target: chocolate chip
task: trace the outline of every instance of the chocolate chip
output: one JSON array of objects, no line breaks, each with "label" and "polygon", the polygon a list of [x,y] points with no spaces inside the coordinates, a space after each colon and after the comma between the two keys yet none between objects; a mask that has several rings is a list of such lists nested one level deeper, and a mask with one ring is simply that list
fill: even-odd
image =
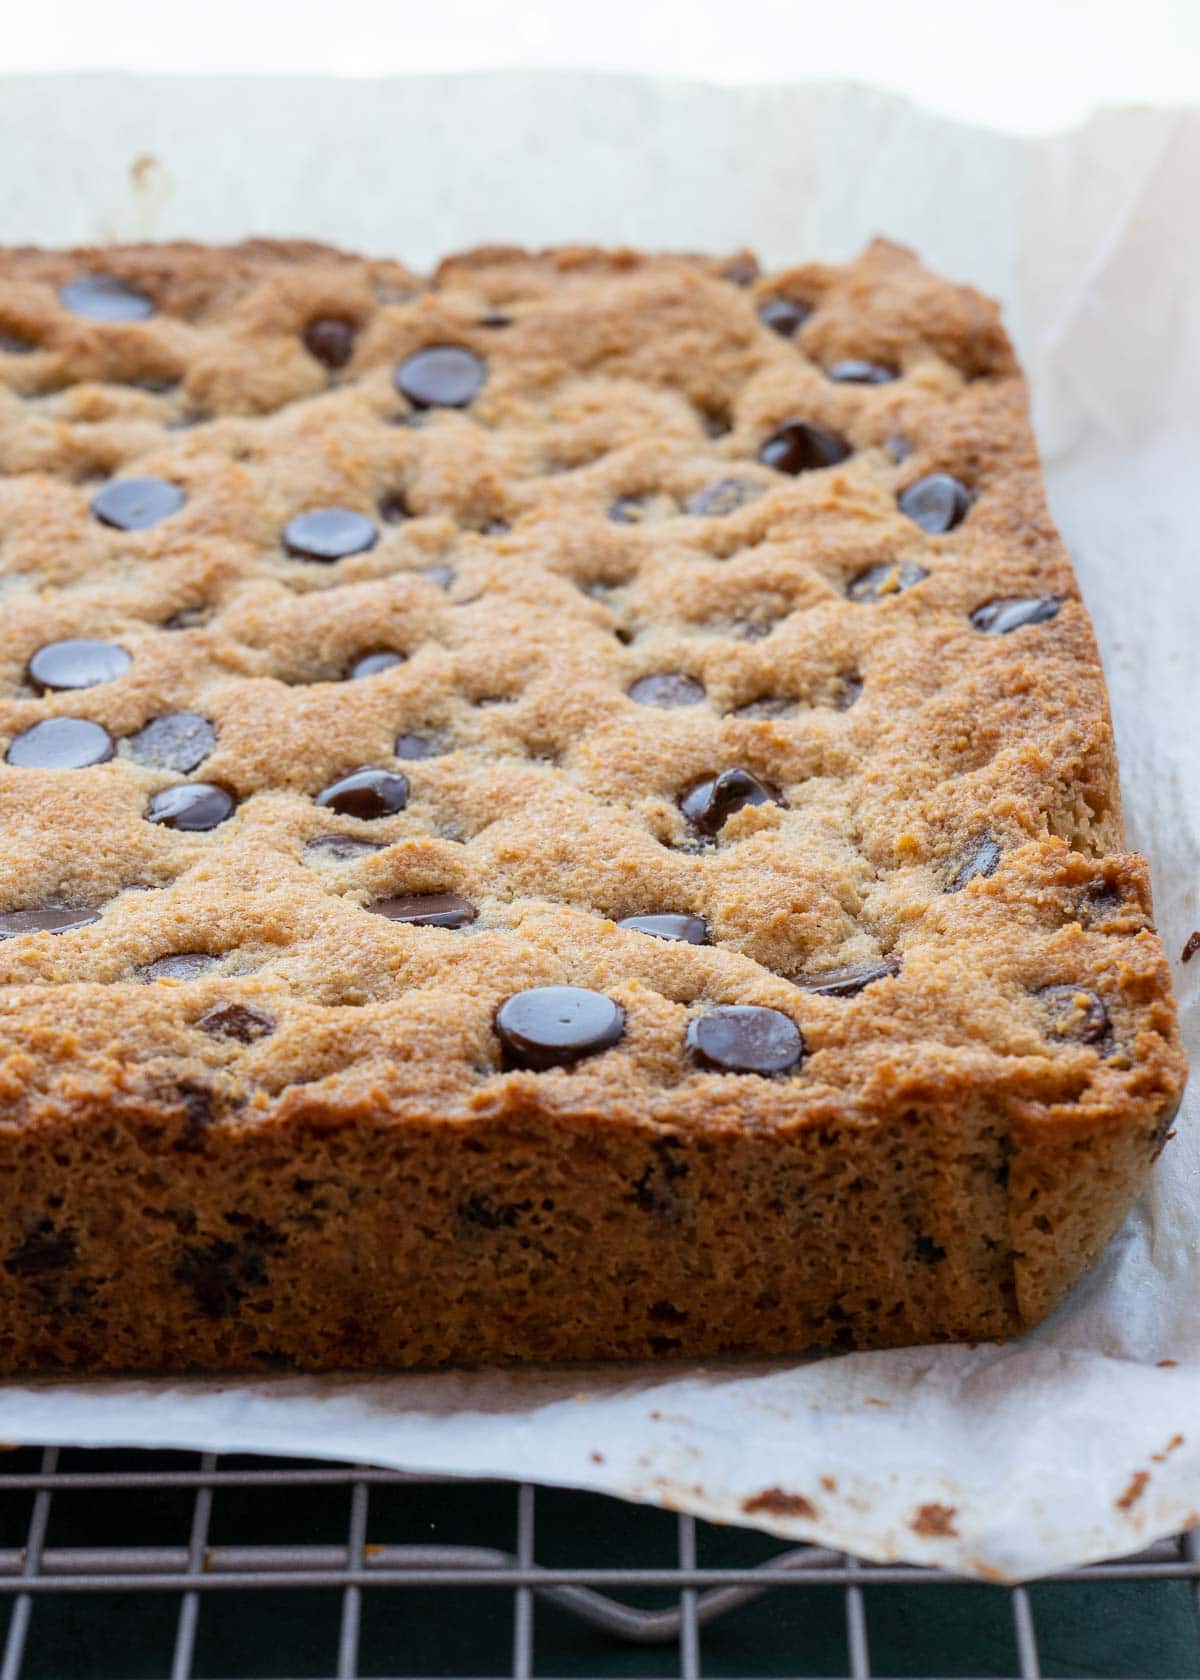
[{"label": "chocolate chip", "polygon": [[22,355],[30,353],[40,347],[35,342],[10,332],[0,331],[0,353],[15,355]]},{"label": "chocolate chip", "polygon": [[6,754],[6,761],[14,766],[62,770],[79,769],[108,761],[113,757],[114,745],[112,738],[102,726],[82,718],[60,716],[38,722],[12,740]]},{"label": "chocolate chip", "polygon": [[86,909],[41,906],[0,913],[0,939],[12,938],[23,934],[44,931],[54,933],[60,933],[95,923],[100,917],[100,912]]},{"label": "chocolate chip", "polygon": [[785,297],[776,297],[763,301],[758,310],[759,318],[764,324],[783,337],[792,338],[812,312],[810,307]]},{"label": "chocolate chip", "polygon": [[732,768],[720,772],[716,777],[703,779],[686,792],[679,801],[683,814],[694,827],[706,834],[715,835],[732,815],[746,807],[770,803],[778,796],[743,768]]},{"label": "chocolate chip", "polygon": [[899,463],[911,456],[913,452],[913,447],[906,438],[898,434],[890,434],[884,441],[883,448],[894,462]]},{"label": "chocolate chip", "polygon": [[385,849],[383,843],[342,834],[325,834],[314,838],[305,845],[305,856],[325,857],[341,861]]},{"label": "chocolate chip", "polygon": [[333,316],[317,317],[310,322],[303,334],[303,340],[306,347],[317,360],[330,369],[340,369],[349,361],[353,351],[356,332],[355,324],[347,319]]},{"label": "chocolate chip", "polygon": [[457,929],[468,925],[477,919],[478,911],[469,900],[453,892],[425,894],[388,896],[373,901],[366,906],[371,911],[391,919],[421,927]]},{"label": "chocolate chip", "polygon": [[833,699],[834,709],[840,711],[848,710],[857,702],[863,691],[863,680],[856,674],[844,674],[838,678],[838,686]]},{"label": "chocolate chip", "polygon": [[751,642],[767,638],[772,632],[779,620],[771,618],[748,621],[737,621],[734,627],[739,631],[741,640]]},{"label": "chocolate chip", "polygon": [[681,672],[663,672],[645,676],[636,680],[628,690],[628,696],[638,704],[662,708],[671,708],[698,704],[706,699],[706,690],[701,682]]},{"label": "chocolate chip", "polygon": [[393,493],[383,498],[377,506],[381,519],[387,524],[395,524],[404,522],[412,517],[406,498],[400,493]]},{"label": "chocolate chip", "polygon": [[1042,596],[1026,598],[998,598],[976,608],[970,615],[973,627],[981,633],[995,635],[1007,634],[1022,627],[1052,620],[1058,613],[1063,602],[1060,597]]},{"label": "chocolate chip", "polygon": [[677,511],[676,505],[670,497],[660,493],[628,494],[619,498],[610,505],[607,516],[610,521],[625,524],[644,524],[668,517]]},{"label": "chocolate chip", "polygon": [[315,804],[342,814],[363,819],[376,819],[396,814],[406,808],[409,792],[407,777],[400,773],[372,767],[363,767],[330,784],[315,797]]},{"label": "chocolate chip", "polygon": [[200,627],[211,621],[215,609],[205,604],[182,609],[162,622],[161,628],[168,631],[180,631]]},{"label": "chocolate chip", "polygon": [[36,1276],[68,1269],[75,1264],[77,1257],[77,1240],[74,1232],[69,1226],[59,1230],[50,1219],[42,1219],[13,1247],[4,1263],[4,1270],[13,1276]]},{"label": "chocolate chip", "polygon": [[198,1308],[206,1317],[217,1319],[237,1314],[249,1295],[268,1286],[271,1280],[265,1264],[269,1254],[286,1246],[287,1238],[269,1227],[264,1221],[246,1216],[227,1215],[226,1220],[241,1232],[236,1240],[218,1239],[205,1244],[187,1246],[171,1275],[174,1280],[190,1289]]},{"label": "chocolate chip", "polygon": [[352,509],[334,506],[316,509],[296,516],[285,526],[282,535],[284,545],[288,552],[300,558],[327,563],[373,548],[378,538],[377,528],[366,516]]},{"label": "chocolate chip", "polygon": [[1109,1027],[1109,1016],[1102,999],[1095,993],[1085,988],[1069,984],[1057,984],[1040,988],[1037,995],[1049,1019],[1051,1032],[1057,1037],[1069,1039],[1088,1044],[1096,1043],[1104,1037]]},{"label": "chocolate chip", "polygon": [[205,1014],[196,1024],[200,1029],[211,1036],[234,1039],[242,1043],[251,1043],[274,1032],[276,1024],[271,1016],[253,1007],[236,1003],[217,1006]]},{"label": "chocolate chip", "polygon": [[710,930],[707,921],[699,916],[684,914],[659,912],[625,917],[617,921],[616,925],[622,929],[638,932],[658,939],[697,945],[707,944],[710,940]]},{"label": "chocolate chip", "polygon": [[943,534],[954,528],[966,517],[972,502],[972,495],[960,481],[946,473],[935,472],[916,481],[901,493],[898,499],[899,510],[929,534]]},{"label": "chocolate chip", "polygon": [[141,980],[148,983],[163,979],[189,980],[197,977],[216,966],[217,958],[208,953],[200,952],[182,952],[165,955],[137,969],[136,973]]},{"label": "chocolate chip", "polygon": [[778,696],[766,696],[744,704],[733,710],[730,715],[741,718],[756,720],[774,719],[794,715],[798,709],[798,702],[787,698]]},{"label": "chocolate chip", "polygon": [[925,568],[908,561],[878,563],[859,573],[849,584],[846,591],[848,599],[862,603],[875,603],[911,588],[929,575]]},{"label": "chocolate chip", "polygon": [[973,840],[959,860],[957,866],[946,887],[946,892],[957,892],[963,890],[974,878],[992,876],[1000,861],[1002,851],[990,835],[982,835]]},{"label": "chocolate chip", "polygon": [[139,763],[153,768],[188,774],[197,768],[216,746],[217,735],[213,724],[203,716],[188,712],[163,713],[150,720],[143,728],[127,738],[124,744],[132,757]]},{"label": "chocolate chip", "polygon": [[848,965],[815,973],[801,978],[798,983],[802,989],[822,996],[845,997],[852,996],[879,980],[893,976],[899,972],[900,964],[896,959],[886,958],[879,961]]},{"label": "chocolate chip", "polygon": [[422,576],[432,584],[444,590],[448,590],[454,583],[457,575],[453,568],[444,564],[435,564],[419,569],[417,575]]},{"label": "chocolate chip", "polygon": [[944,1261],[947,1257],[947,1250],[942,1246],[935,1243],[932,1238],[924,1234],[918,1234],[913,1240],[913,1259],[922,1264],[935,1264]]},{"label": "chocolate chip", "polygon": [[46,644],[36,651],[29,662],[29,678],[45,691],[81,690],[114,680],[122,675],[131,665],[132,659],[126,650],[114,644],[82,639],[70,639]]},{"label": "chocolate chip", "polygon": [[132,477],[108,481],[91,500],[90,509],[93,515],[104,524],[123,531],[132,532],[147,529],[178,512],[186,504],[186,495],[178,485],[157,477]]},{"label": "chocolate chip", "polygon": [[1186,964],[1200,951],[1200,930],[1194,930],[1188,937],[1182,950],[1180,959],[1181,963]]},{"label": "chocolate chip", "polygon": [[777,1009],[758,1006],[718,1006],[692,1020],[687,1028],[684,1042],[702,1064],[717,1071],[771,1075],[789,1071],[799,1066],[805,1053],[805,1044],[800,1030],[788,1015]]},{"label": "chocolate chip", "polygon": [[438,755],[441,750],[440,744],[433,738],[412,733],[401,733],[396,736],[393,751],[398,759],[409,761],[419,760]]},{"label": "chocolate chip", "polygon": [[486,313],[478,319],[477,325],[492,330],[504,329],[512,324],[512,317],[498,310],[493,310]]},{"label": "chocolate chip", "polygon": [[379,650],[361,656],[351,665],[347,672],[347,680],[355,680],[376,675],[405,663],[407,655],[390,650]]},{"label": "chocolate chip", "polygon": [[438,407],[462,408],[470,404],[484,385],[487,376],[485,362],[471,350],[458,345],[433,345],[419,351],[407,358],[395,371],[393,377],[397,390],[419,409]]},{"label": "chocolate chip", "polygon": [[202,782],[176,784],[153,795],[145,812],[146,820],[182,832],[203,832],[211,830],[229,818],[236,808],[235,799],[219,785]]},{"label": "chocolate chip", "polygon": [[73,313],[90,319],[117,322],[131,322],[145,319],[155,314],[155,307],[151,299],[124,281],[108,274],[96,274],[79,277],[61,286],[58,295],[60,302]]},{"label": "chocolate chip", "polygon": [[733,284],[741,286],[749,286],[757,279],[760,271],[756,258],[749,251],[739,254],[725,264],[721,270],[721,277]]},{"label": "chocolate chip", "polygon": [[607,994],[573,986],[545,986],[525,990],[508,997],[496,1012],[495,1023],[508,1066],[538,1070],[568,1065],[584,1057],[606,1050],[620,1039],[624,1030],[624,1011]]},{"label": "chocolate chip", "polygon": [[750,481],[731,477],[717,481],[693,494],[685,503],[685,511],[692,516],[703,517],[723,517],[735,511],[761,494],[762,487]]},{"label": "chocolate chip", "polygon": [[836,434],[807,421],[786,421],[760,446],[757,459],[776,470],[791,475],[833,466],[846,459],[852,453],[849,444]]},{"label": "chocolate chip", "polygon": [[840,361],[826,370],[826,377],[833,382],[873,385],[877,385],[893,381],[898,377],[898,370],[891,366],[853,358]]}]

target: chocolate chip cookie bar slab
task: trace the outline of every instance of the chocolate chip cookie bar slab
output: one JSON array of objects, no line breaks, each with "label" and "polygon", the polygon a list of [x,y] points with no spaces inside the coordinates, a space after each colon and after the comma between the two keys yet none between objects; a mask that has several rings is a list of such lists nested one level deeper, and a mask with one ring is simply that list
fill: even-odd
[{"label": "chocolate chip cookie bar slab", "polygon": [[1106,695],[1090,625],[1044,501],[1020,375],[991,303],[879,241],[854,263],[760,274],[751,259],[488,249],[448,259],[432,278],[310,245],[255,242],[231,249],[168,246],[0,255],[0,1367],[9,1370],[328,1368],[821,1351],[1012,1334],[1043,1317],[1112,1236],[1160,1149],[1183,1082],[1174,1011],[1143,860],[1124,851]]}]

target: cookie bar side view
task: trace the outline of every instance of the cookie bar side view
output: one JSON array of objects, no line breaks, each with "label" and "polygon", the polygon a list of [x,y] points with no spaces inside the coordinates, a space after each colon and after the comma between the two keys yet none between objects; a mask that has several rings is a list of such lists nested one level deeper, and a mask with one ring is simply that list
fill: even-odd
[{"label": "cookie bar side view", "polygon": [[1185,1074],[1144,861],[1125,852],[1106,695],[1090,624],[1044,499],[1021,378],[993,305],[880,240],[853,263],[760,274],[751,259],[490,248],[447,259],[432,278],[312,245],[255,241],[228,250],[177,245],[0,254],[0,1369],[183,1370],[799,1352],[1010,1335],[1040,1320],[1113,1235],[1163,1143]]}]

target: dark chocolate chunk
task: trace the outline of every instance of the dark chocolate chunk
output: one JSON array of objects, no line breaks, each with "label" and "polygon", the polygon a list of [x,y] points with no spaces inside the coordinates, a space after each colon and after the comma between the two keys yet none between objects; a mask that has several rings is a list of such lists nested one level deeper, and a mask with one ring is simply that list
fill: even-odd
[{"label": "dark chocolate chunk", "polygon": [[154,768],[188,774],[197,768],[216,746],[217,735],[213,724],[203,716],[188,712],[167,712],[152,719],[140,730],[125,739],[125,748],[138,763]]},{"label": "dark chocolate chunk", "polygon": [[496,1012],[495,1023],[508,1066],[538,1070],[568,1065],[584,1057],[606,1050],[623,1036],[625,1018],[623,1009],[604,993],[572,986],[545,986],[525,990],[508,997]]},{"label": "dark chocolate chunk", "polygon": [[681,672],[664,672],[647,675],[636,680],[628,690],[629,697],[639,704],[661,708],[671,708],[698,704],[706,699],[706,690],[701,682]]},{"label": "dark chocolate chunk", "polygon": [[657,912],[623,917],[615,924],[621,928],[664,940],[700,945],[710,943],[710,930],[707,921],[702,917],[688,914]]},{"label": "dark chocolate chunk", "polygon": [[396,814],[404,809],[408,802],[409,785],[406,777],[401,773],[373,767],[363,767],[330,784],[315,797],[315,805],[345,815],[365,819],[376,819]]},{"label": "dark chocolate chunk", "polygon": [[765,300],[759,307],[758,314],[763,323],[785,338],[792,338],[812,312],[810,307],[785,297],[776,297]]},{"label": "dark chocolate chunk", "polygon": [[692,516],[705,517],[722,517],[732,513],[762,493],[762,487],[752,481],[730,477],[716,481],[690,496],[685,503],[685,511]]},{"label": "dark chocolate chunk", "polygon": [[251,1006],[235,1003],[216,1006],[199,1019],[197,1026],[210,1036],[234,1039],[242,1043],[251,1043],[274,1032],[276,1024],[271,1016]]},{"label": "dark chocolate chunk", "polygon": [[852,453],[849,444],[842,438],[822,427],[803,420],[786,421],[762,443],[758,452],[758,459],[775,470],[791,475],[834,466],[847,458]]},{"label": "dark chocolate chunk", "polygon": [[47,906],[41,906],[0,913],[0,939],[12,938],[23,934],[44,931],[54,933],[61,933],[91,924],[99,920],[100,912],[95,910]]},{"label": "dark chocolate chunk", "polygon": [[900,494],[898,501],[900,511],[929,534],[943,534],[954,528],[966,517],[973,499],[967,488],[957,479],[947,473],[935,472],[917,480]]},{"label": "dark chocolate chunk", "polygon": [[685,1043],[702,1064],[717,1071],[771,1075],[793,1070],[799,1066],[805,1054],[804,1038],[794,1021],[780,1010],[759,1006],[735,1005],[716,1007],[692,1020],[687,1027]]},{"label": "dark chocolate chunk", "polygon": [[40,347],[35,342],[11,331],[0,331],[0,353],[15,355],[22,355],[30,353]]},{"label": "dark chocolate chunk", "polygon": [[407,895],[396,895],[377,899],[367,905],[367,909],[390,919],[422,927],[457,929],[474,922],[478,914],[476,907],[467,899],[453,892]]},{"label": "dark chocolate chunk", "polygon": [[146,820],[182,832],[204,832],[213,829],[231,816],[236,808],[236,802],[231,794],[218,785],[202,782],[188,782],[166,788],[153,795],[145,811]]},{"label": "dark chocolate chunk", "polygon": [[843,997],[852,996],[879,980],[893,976],[899,972],[900,963],[895,958],[884,958],[877,962],[860,963],[818,972],[801,978],[798,983],[802,989],[824,996]]},{"label": "dark chocolate chunk", "polygon": [[833,382],[873,385],[877,385],[893,381],[898,377],[898,370],[891,366],[853,358],[840,361],[826,370],[826,376]]},{"label": "dark chocolate chunk", "polygon": [[1086,988],[1069,984],[1056,984],[1040,988],[1037,995],[1049,1019],[1050,1029],[1054,1036],[1089,1044],[1102,1040],[1109,1029],[1109,1016],[1103,1001],[1096,993]]},{"label": "dark chocolate chunk", "polygon": [[956,892],[965,888],[972,879],[993,875],[1000,861],[1001,850],[991,835],[982,835],[972,841],[958,860],[957,865],[946,886],[946,892]]},{"label": "dark chocolate chunk", "polygon": [[352,509],[335,506],[315,509],[297,516],[288,522],[282,533],[283,543],[288,552],[299,558],[327,563],[374,548],[378,536],[377,528],[366,516]]},{"label": "dark chocolate chunk", "polygon": [[458,345],[433,345],[414,353],[395,369],[393,377],[396,389],[418,409],[437,407],[461,408],[470,404],[482,388],[487,376],[485,362],[471,350]]},{"label": "dark chocolate chunk", "polygon": [[30,679],[45,691],[61,691],[80,690],[115,680],[130,667],[132,660],[128,652],[116,644],[80,639],[68,639],[43,645],[32,655],[28,670]]},{"label": "dark chocolate chunk", "polygon": [[237,1314],[242,1304],[253,1291],[267,1287],[270,1281],[265,1262],[269,1255],[285,1246],[287,1239],[256,1217],[227,1215],[227,1220],[239,1233],[235,1240],[217,1239],[208,1243],[186,1247],[172,1273],[173,1280],[190,1289],[197,1306],[206,1317],[217,1319]]},{"label": "dark chocolate chunk", "polygon": [[341,861],[385,849],[383,843],[342,834],[328,834],[317,836],[305,845],[305,856],[326,857],[337,861]]},{"label": "dark chocolate chunk", "polygon": [[73,313],[90,319],[114,322],[131,322],[145,319],[155,314],[155,306],[151,299],[128,283],[108,274],[93,274],[79,277],[64,284],[58,294],[60,302]]},{"label": "dark chocolate chunk", "polygon": [[6,754],[6,761],[14,766],[63,770],[78,769],[105,762],[113,757],[114,745],[112,738],[103,727],[89,720],[67,716],[59,716],[38,722],[12,740]]},{"label": "dark chocolate chunk", "polygon": [[1037,624],[1053,619],[1061,608],[1062,598],[1050,596],[1023,598],[998,598],[976,608],[970,615],[973,627],[982,633],[994,635],[1006,634],[1025,626]]},{"label": "dark chocolate chunk", "polygon": [[406,761],[415,761],[438,755],[441,750],[439,742],[434,737],[402,732],[396,736],[393,751],[397,758]]},{"label": "dark chocolate chunk", "polygon": [[877,603],[912,587],[928,576],[926,569],[911,561],[893,561],[876,564],[857,574],[847,587],[847,598],[862,603]]},{"label": "dark chocolate chunk", "polygon": [[178,512],[186,503],[186,493],[177,485],[159,477],[132,477],[109,480],[93,497],[90,504],[91,513],[105,525],[127,532],[144,531]]},{"label": "dark chocolate chunk", "polygon": [[407,655],[391,650],[378,650],[361,656],[352,664],[347,672],[347,680],[355,680],[373,676],[403,664],[406,660]]},{"label": "dark chocolate chunk", "polygon": [[179,952],[165,955],[137,969],[138,978],[147,983],[163,979],[189,980],[195,978],[216,966],[217,958],[208,953],[200,952]]},{"label": "dark chocolate chunk", "polygon": [[77,1241],[73,1229],[69,1226],[59,1229],[50,1219],[42,1219],[11,1249],[4,1263],[4,1270],[15,1277],[32,1277],[68,1269],[75,1264],[77,1257]]},{"label": "dark chocolate chunk", "polygon": [[744,769],[730,768],[711,778],[706,778],[686,791],[679,802],[681,810],[690,823],[704,834],[715,835],[732,815],[746,807],[767,804],[777,798],[777,794]]},{"label": "dark chocolate chunk", "polygon": [[944,1261],[947,1257],[947,1250],[926,1234],[918,1234],[913,1240],[913,1258],[921,1264],[935,1264]]},{"label": "dark chocolate chunk", "polygon": [[326,367],[336,370],[345,366],[353,352],[356,330],[355,324],[350,320],[334,316],[322,316],[310,322],[303,334],[304,344],[311,354]]}]

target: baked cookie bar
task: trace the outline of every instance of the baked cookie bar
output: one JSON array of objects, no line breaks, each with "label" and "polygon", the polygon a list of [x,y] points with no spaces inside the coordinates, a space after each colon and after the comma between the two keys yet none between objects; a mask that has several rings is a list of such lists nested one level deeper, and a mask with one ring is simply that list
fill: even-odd
[{"label": "baked cookie bar", "polygon": [[882,242],[851,263],[759,274],[753,262],[587,250],[480,250],[446,260],[432,278],[307,244],[250,243],[227,251],[181,245],[0,256],[0,1364],[6,1369],[332,1367],[805,1351],[1006,1335],[1036,1322],[1102,1249],[1163,1143],[1184,1075],[1143,859],[1124,853],[1107,702],[1091,626],[1044,500],[1020,375],[992,304]]}]

